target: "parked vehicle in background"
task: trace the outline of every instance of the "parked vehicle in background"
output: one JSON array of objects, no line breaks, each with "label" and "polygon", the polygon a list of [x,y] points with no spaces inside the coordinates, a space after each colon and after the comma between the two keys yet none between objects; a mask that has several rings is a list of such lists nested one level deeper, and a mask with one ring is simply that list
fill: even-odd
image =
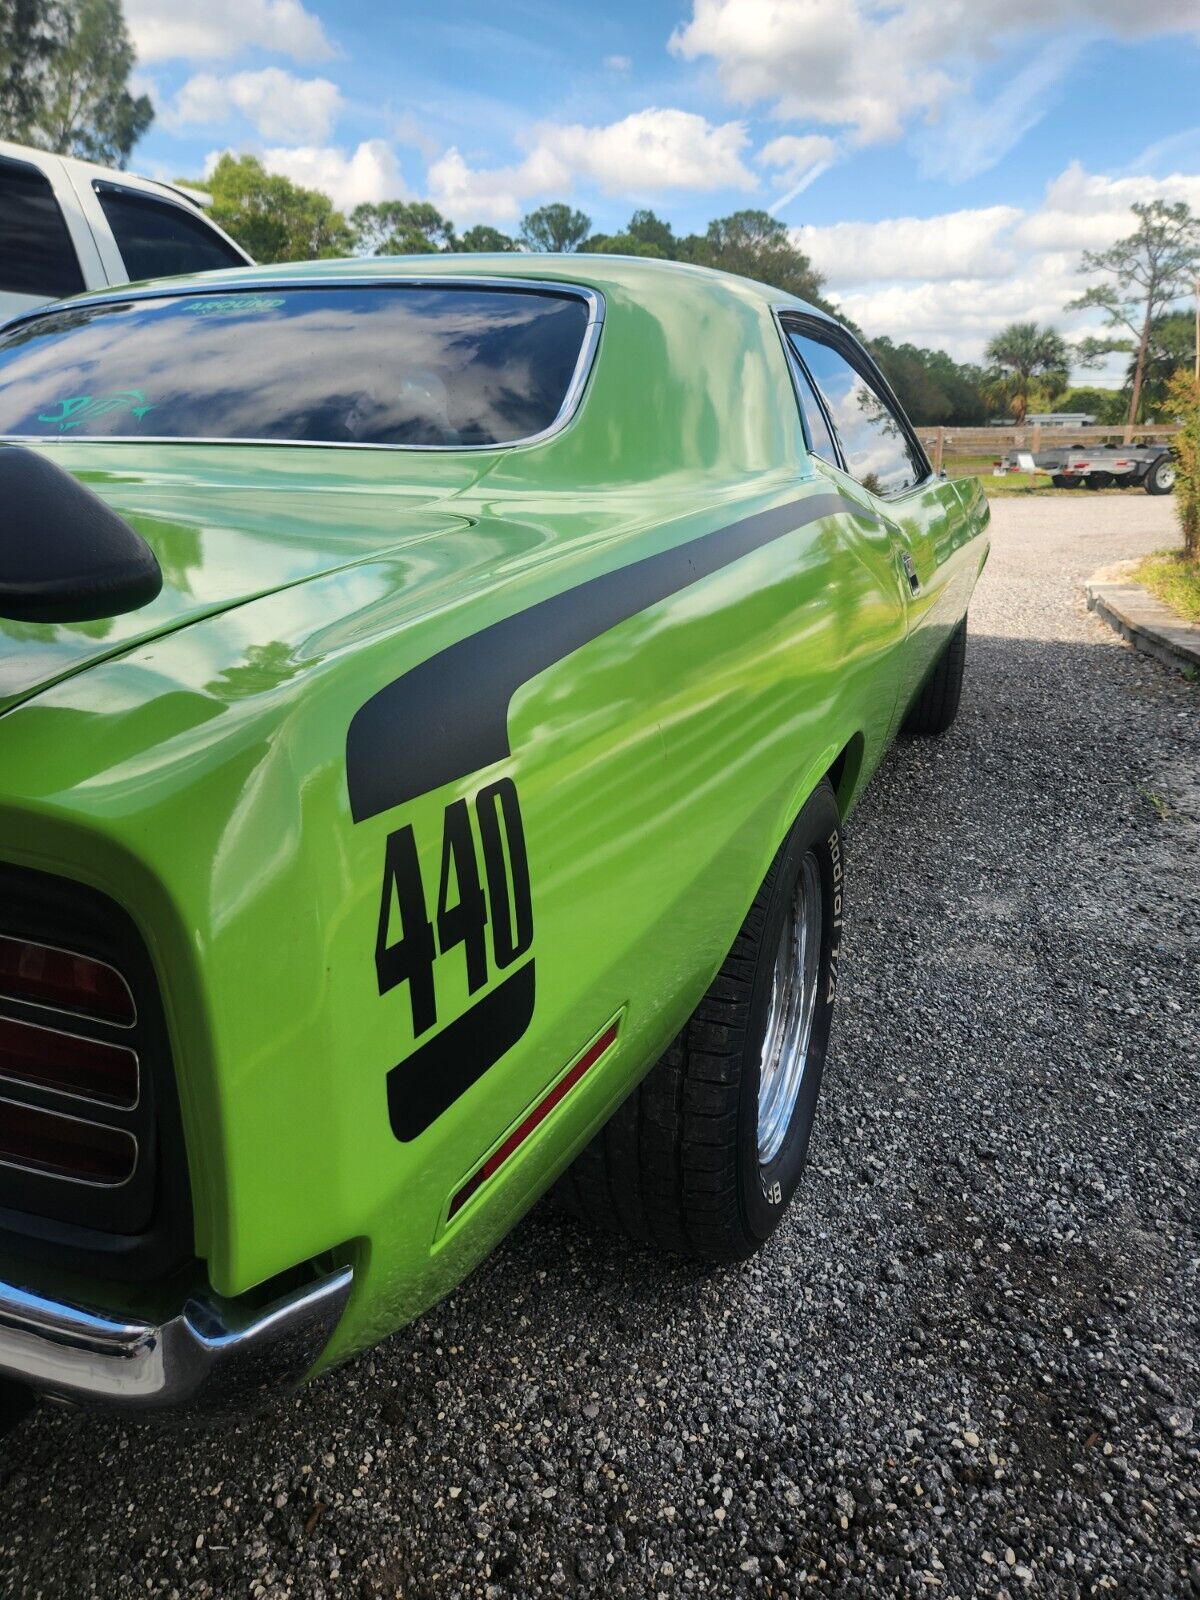
[{"label": "parked vehicle in background", "polygon": [[0,140],[0,323],[48,301],[133,280],[252,265],[250,256],[203,213],[206,196],[83,161]]},{"label": "parked vehicle in background", "polygon": [[1169,445],[1160,442],[1142,445],[1108,444],[1054,447],[1033,453],[1021,451],[1010,452],[1000,464],[1003,472],[1037,471],[1051,474],[1052,486],[1059,488],[1076,488],[1083,486],[1092,489],[1141,486],[1152,496],[1172,493],[1175,479],[1175,464]]}]

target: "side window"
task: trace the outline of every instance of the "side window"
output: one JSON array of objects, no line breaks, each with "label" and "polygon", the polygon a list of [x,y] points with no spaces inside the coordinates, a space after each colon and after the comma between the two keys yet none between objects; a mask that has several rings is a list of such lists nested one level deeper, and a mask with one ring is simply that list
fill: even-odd
[{"label": "side window", "polygon": [[911,450],[896,413],[837,349],[794,331],[788,336],[824,399],[841,444],[847,469],[867,490],[880,495],[894,495],[918,483],[923,475],[924,466]]},{"label": "side window", "polygon": [[156,200],[150,196],[98,180],[93,186],[131,280],[200,272],[246,264],[244,258],[198,215],[193,215],[181,205]]},{"label": "side window", "polygon": [[55,299],[82,291],[85,286],[73,245],[49,180],[31,164],[0,159],[0,291]]},{"label": "side window", "polygon": [[[793,360],[791,364],[793,376],[804,424],[810,452],[836,466],[841,464],[822,408],[805,371],[798,361]],[[789,335],[789,339],[794,339],[795,335]]]}]

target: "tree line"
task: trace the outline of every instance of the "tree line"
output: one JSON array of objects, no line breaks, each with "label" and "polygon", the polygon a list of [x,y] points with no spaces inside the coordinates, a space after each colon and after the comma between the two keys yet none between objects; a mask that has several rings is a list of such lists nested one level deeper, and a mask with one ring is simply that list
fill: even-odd
[{"label": "tree line", "polygon": [[[1065,310],[1098,309],[1104,313],[1108,334],[1071,347],[1054,327],[1014,322],[989,341],[983,364],[959,363],[945,352],[883,337],[865,340],[907,412],[923,425],[971,426],[1009,415],[1019,422],[1035,409],[1086,412],[1104,424],[1148,420],[1168,404],[1173,376],[1190,365],[1195,347],[1192,318],[1177,305],[1200,272],[1200,223],[1185,204],[1135,203],[1133,232],[1106,250],[1084,252],[1079,269],[1095,281]],[[347,217],[324,194],[267,171],[255,156],[226,154],[207,178],[187,181],[211,193],[213,217],[261,263],[353,255],[397,255],[442,252],[574,251],[621,254],[684,261],[758,279],[840,316],[824,295],[825,280],[776,216],[750,208],[711,221],[703,233],[681,234],[651,210],[638,209],[617,233],[594,232],[587,213],[559,201],[529,211],[513,235],[483,223],[461,232],[429,202],[398,199],[356,206]],[[0,137],[122,167],[154,118],[151,102],[128,89],[135,56],[118,0],[0,0]],[[1122,390],[1069,385],[1070,366],[1092,368],[1115,352],[1130,355]]]}]

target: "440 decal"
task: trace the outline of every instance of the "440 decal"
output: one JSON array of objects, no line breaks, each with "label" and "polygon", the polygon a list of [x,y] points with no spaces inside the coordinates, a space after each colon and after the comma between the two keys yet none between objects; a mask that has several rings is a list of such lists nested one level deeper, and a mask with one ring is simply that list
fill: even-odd
[{"label": "440 decal", "polygon": [[527,1031],[534,1010],[533,909],[526,848],[516,785],[507,777],[481,788],[470,803],[464,797],[451,802],[443,812],[440,865],[435,895],[427,893],[415,830],[409,823],[388,834],[375,947],[375,965],[380,996],[407,984],[414,1039],[429,1033],[438,1023],[437,965],[461,946],[468,996],[480,993],[497,974],[505,977],[388,1072],[388,1101],[392,1130],[401,1141],[417,1137],[508,1050]]}]

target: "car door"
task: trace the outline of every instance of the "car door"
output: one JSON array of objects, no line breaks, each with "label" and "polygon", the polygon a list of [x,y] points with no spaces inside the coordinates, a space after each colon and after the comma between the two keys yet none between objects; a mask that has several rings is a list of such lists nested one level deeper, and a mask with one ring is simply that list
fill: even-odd
[{"label": "car door", "polygon": [[821,319],[785,316],[782,321],[799,378],[818,397],[823,415],[822,437],[810,446],[818,466],[846,497],[869,509],[886,529],[908,609],[908,636],[896,707],[902,715],[961,616],[959,586],[954,581],[954,553],[967,537],[966,513],[952,483],[935,475],[912,430],[874,363],[845,330]]}]

